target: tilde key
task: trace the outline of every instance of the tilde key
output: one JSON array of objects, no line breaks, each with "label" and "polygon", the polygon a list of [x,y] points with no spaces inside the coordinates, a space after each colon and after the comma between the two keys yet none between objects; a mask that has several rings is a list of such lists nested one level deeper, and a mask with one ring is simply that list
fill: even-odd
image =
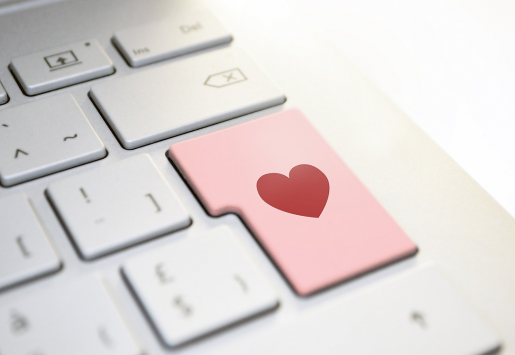
[{"label": "tilde key", "polygon": [[211,215],[218,216],[227,213],[236,213],[241,217],[272,258],[298,294],[304,296],[385,265],[415,254],[418,248],[399,226],[301,113],[297,110],[289,110],[196,138],[174,144],[170,148],[170,156]]}]

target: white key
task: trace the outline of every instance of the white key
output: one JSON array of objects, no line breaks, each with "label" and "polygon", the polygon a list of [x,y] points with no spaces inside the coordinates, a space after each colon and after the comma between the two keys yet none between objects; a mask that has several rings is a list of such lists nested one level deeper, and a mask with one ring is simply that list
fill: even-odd
[{"label": "white key", "polygon": [[82,257],[86,259],[92,259],[158,236],[175,231],[188,226],[191,222],[189,216],[148,155],[139,155],[113,164],[101,167],[51,184],[47,191],[52,202],[72,237]]},{"label": "white key", "polygon": [[2,84],[0,82],[0,105],[5,104],[8,100],[8,96]]},{"label": "white key", "polygon": [[227,227],[217,227],[204,235],[180,240],[130,260],[123,267],[123,272],[165,343],[172,348],[247,318],[276,308],[278,304],[277,298],[267,283],[247,258],[244,251],[238,244]]},{"label": "white key", "polygon": [[373,290],[356,296],[354,298],[312,313],[299,320],[281,327],[268,330],[262,334],[233,343],[219,350],[206,353],[221,355],[281,355],[285,354],[308,355],[320,353],[319,344],[324,344],[324,349],[332,349],[331,354],[369,355],[373,354],[390,355],[473,355],[488,354],[501,346],[500,340],[488,325],[484,323],[454,290],[447,280],[432,266],[388,283]]},{"label": "white key", "polygon": [[93,100],[113,129],[125,148],[132,149],[180,134],[283,103],[285,98],[281,91],[268,79],[258,67],[244,52],[234,49],[224,49],[169,64],[93,86],[90,93]]},{"label": "white key", "polygon": [[6,287],[56,271],[60,269],[61,264],[46,236],[25,195],[12,195],[0,199],[0,289]]},{"label": "white key", "polygon": [[34,95],[87,81],[114,73],[114,66],[110,59],[96,40],[92,39],[73,43],[56,48],[46,50],[14,58],[11,63],[11,68],[26,94],[30,95]]},{"label": "white key", "polygon": [[120,317],[103,285],[98,279],[91,277],[62,287],[58,287],[36,293],[26,298],[20,298],[10,302],[2,302],[0,309],[0,354],[7,355],[136,355],[141,353]]},{"label": "white key", "polygon": [[179,14],[174,16],[166,22],[158,23],[121,30],[115,33],[113,41],[129,64],[133,67],[138,67],[152,63],[232,41],[232,37],[218,20],[208,11]]},{"label": "white key", "polygon": [[102,158],[106,156],[106,150],[75,100],[70,94],[64,94],[35,101],[0,111],[0,180],[3,186],[10,186]]}]

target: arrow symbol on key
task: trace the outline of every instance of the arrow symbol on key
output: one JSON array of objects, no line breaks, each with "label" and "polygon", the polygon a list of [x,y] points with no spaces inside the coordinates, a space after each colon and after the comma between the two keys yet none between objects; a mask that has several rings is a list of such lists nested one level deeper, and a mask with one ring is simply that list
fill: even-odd
[{"label": "arrow symbol on key", "polygon": [[60,57],[55,61],[60,63],[60,65],[64,65],[66,62],[66,58]]},{"label": "arrow symbol on key", "polygon": [[19,157],[18,156],[20,153],[28,156],[29,154],[26,152],[20,149],[17,149],[15,153],[15,159]]}]

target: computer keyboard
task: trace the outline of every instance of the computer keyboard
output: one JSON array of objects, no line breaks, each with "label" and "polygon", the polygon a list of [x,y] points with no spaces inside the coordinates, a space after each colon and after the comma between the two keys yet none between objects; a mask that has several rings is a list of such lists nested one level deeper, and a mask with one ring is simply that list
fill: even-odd
[{"label": "computer keyboard", "polygon": [[[207,9],[179,9],[159,19],[159,5],[134,1],[133,15],[150,12],[143,24],[119,27],[108,24],[95,36],[93,27],[86,37],[15,55],[10,60],[7,92],[0,90],[0,139],[0,355],[165,354],[177,350],[189,354],[488,354],[501,348],[501,339],[431,263],[418,261],[416,241],[317,130],[313,111],[292,109],[285,104],[288,95],[245,49],[245,43],[231,44],[238,37]],[[81,6],[90,6],[85,0],[66,5],[80,25]],[[125,2],[112,2],[108,12],[125,7]],[[63,2],[48,6],[49,11],[60,11]],[[44,17],[45,6],[30,10]]]}]

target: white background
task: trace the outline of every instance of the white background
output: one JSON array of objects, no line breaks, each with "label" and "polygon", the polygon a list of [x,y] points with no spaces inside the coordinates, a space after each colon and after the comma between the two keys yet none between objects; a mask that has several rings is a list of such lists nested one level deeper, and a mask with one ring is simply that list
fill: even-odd
[{"label": "white background", "polygon": [[515,1],[499,0],[313,0],[293,0],[289,3],[313,27],[331,41],[348,57],[508,211],[515,217]]}]

